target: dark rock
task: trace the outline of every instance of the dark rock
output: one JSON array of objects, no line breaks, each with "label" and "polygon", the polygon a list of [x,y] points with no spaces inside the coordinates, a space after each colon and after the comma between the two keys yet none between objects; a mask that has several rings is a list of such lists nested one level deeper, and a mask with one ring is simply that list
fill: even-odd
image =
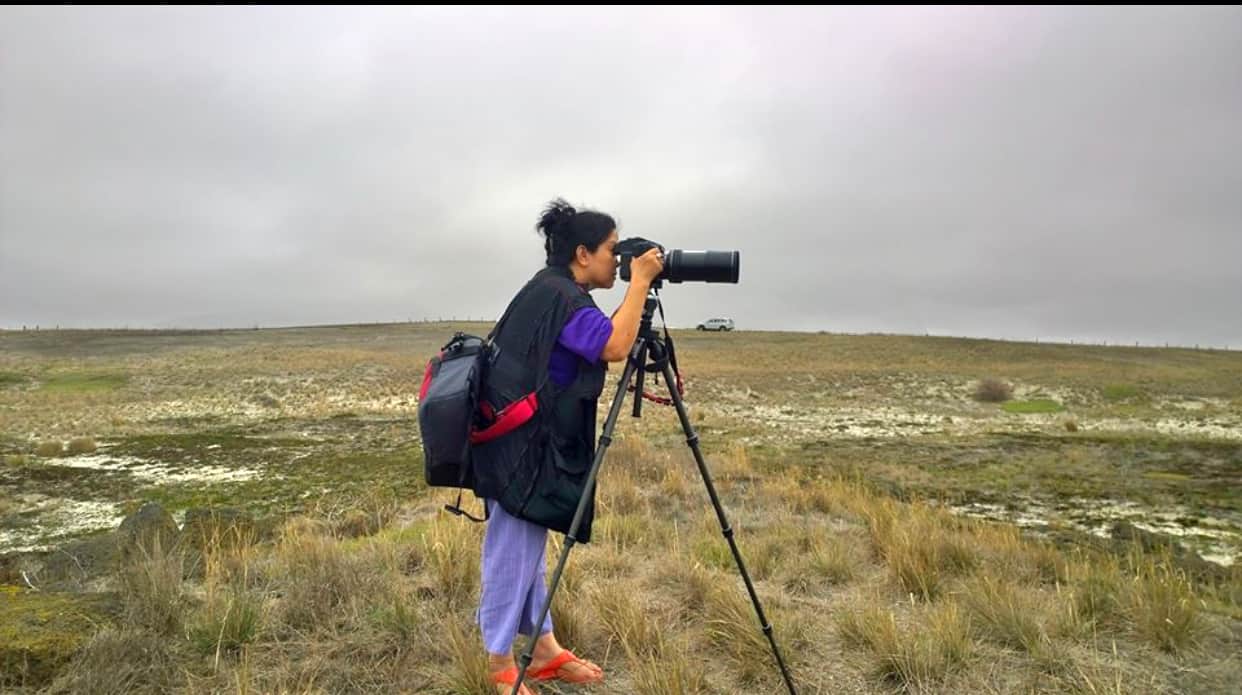
[{"label": "dark rock", "polygon": [[121,561],[126,562],[137,556],[141,557],[143,553],[153,554],[157,547],[165,552],[176,547],[179,541],[180,532],[173,517],[159,504],[149,501],[137,511],[124,519],[118,529],[117,534]]},{"label": "dark rock", "polygon": [[70,542],[59,548],[43,554],[41,566],[35,574],[35,583],[41,587],[57,590],[81,590],[89,580],[109,573],[116,567],[120,554],[117,532],[111,531]]}]

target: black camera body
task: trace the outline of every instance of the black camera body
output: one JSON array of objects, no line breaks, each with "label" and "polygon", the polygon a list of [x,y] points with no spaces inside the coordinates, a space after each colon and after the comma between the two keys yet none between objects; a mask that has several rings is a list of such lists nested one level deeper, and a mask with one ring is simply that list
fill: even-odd
[{"label": "black camera body", "polygon": [[654,282],[658,283],[663,280],[674,283],[699,281],[713,283],[737,283],[739,277],[740,251],[690,251],[678,249],[668,250],[661,244],[639,237],[631,237],[617,243],[614,249],[620,260],[620,278],[628,283],[631,279],[630,264],[632,259],[656,247],[664,256],[664,269]]}]

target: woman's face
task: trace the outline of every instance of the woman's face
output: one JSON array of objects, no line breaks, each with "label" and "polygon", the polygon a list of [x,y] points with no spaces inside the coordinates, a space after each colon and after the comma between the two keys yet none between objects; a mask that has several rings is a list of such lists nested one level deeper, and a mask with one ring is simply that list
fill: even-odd
[{"label": "woman's face", "polygon": [[588,290],[598,288],[609,289],[614,285],[619,264],[614,253],[614,248],[619,239],[615,228],[604,241],[600,243],[595,252],[588,251],[585,245],[579,245],[576,250],[574,261],[571,265],[577,282],[587,285]]}]

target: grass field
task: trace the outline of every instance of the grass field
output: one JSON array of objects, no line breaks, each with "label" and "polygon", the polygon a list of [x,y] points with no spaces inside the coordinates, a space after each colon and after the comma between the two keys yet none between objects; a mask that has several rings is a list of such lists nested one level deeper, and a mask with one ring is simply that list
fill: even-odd
[{"label": "grass field", "polygon": [[[1237,687],[1242,664],[1242,352],[1074,346],[924,337],[674,331],[690,416],[762,602],[802,693],[954,692],[1219,693]],[[486,664],[472,616],[477,596],[481,527],[439,511],[452,495],[423,486],[415,400],[425,361],[456,329],[484,334],[483,324],[404,324],[231,331],[40,331],[0,333],[0,690],[61,692],[482,692]],[[560,641],[606,667],[606,693],[781,692],[779,676],[673,411],[649,402],[638,420],[625,408],[601,475],[596,541],[574,549],[553,613]],[[154,500],[186,529],[207,509],[253,520],[175,547],[114,558],[98,550],[124,517]],[[985,379],[1004,384],[1002,401],[975,397]],[[620,369],[613,364],[602,407],[611,401]]]}]

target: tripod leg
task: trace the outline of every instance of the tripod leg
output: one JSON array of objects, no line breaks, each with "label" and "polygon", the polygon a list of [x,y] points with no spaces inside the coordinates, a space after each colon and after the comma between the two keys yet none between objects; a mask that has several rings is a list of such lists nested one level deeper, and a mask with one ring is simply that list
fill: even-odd
[{"label": "tripod leg", "polygon": [[[578,505],[550,583],[549,589],[538,618],[532,625],[538,626],[542,625],[547,616],[569,554],[576,542],[576,536],[589,499],[593,494],[596,477],[608,447],[626,394],[626,388],[634,373],[637,360],[633,358],[640,354],[645,355],[645,341],[640,337],[631,351],[631,359],[627,361],[612,404],[608,413],[592,465],[589,471],[583,493]],[[532,661],[537,635],[532,635],[526,648],[521,655],[517,678],[510,695],[518,695],[527,669]],[[641,398],[641,391],[637,397]]]},{"label": "tripod leg", "polygon": [[[671,364],[664,362],[663,372],[681,424],[714,508],[721,526],[723,534],[729,545],[755,609],[762,629],[768,640],[790,694],[796,695],[796,691],[790,674],[777,646],[772,627],[765,616],[758,597],[746,569],[738,547],[733,537],[733,531],[726,517],[698,444],[698,436],[690,422],[680,395],[675,386],[676,380]],[[657,359],[662,358],[659,342],[653,342],[651,348]]]}]

